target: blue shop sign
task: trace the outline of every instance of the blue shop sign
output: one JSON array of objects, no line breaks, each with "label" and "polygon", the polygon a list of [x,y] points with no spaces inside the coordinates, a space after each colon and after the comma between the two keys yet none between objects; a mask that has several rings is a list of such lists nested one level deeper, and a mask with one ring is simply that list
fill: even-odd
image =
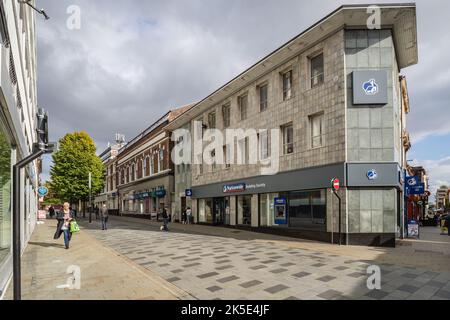
[{"label": "blue shop sign", "polygon": [[246,184],[244,183],[238,183],[240,184],[224,185],[223,188],[223,192],[226,193],[244,192],[246,189]]},{"label": "blue shop sign", "polygon": [[192,197],[193,191],[192,193],[192,189],[186,189],[185,192],[185,196],[188,197]]},{"label": "blue shop sign", "polygon": [[166,194],[166,190],[164,189],[159,189],[161,190],[156,190],[155,193],[156,196],[162,198],[163,196],[164,198]]},{"label": "blue shop sign", "polygon": [[407,176],[406,179],[406,184],[408,188],[414,187],[420,185],[420,178],[417,176]]},{"label": "blue shop sign", "polygon": [[419,184],[415,186],[411,187],[408,187],[407,185],[407,194],[410,195],[421,195],[425,194],[425,185],[422,183]]},{"label": "blue shop sign", "polygon": [[275,214],[274,219],[274,223],[278,225],[284,225],[288,223],[287,202],[286,198],[275,198],[274,201],[274,210]]},{"label": "blue shop sign", "polygon": [[47,188],[44,186],[40,186],[38,189],[38,193],[40,197],[45,197],[48,193],[49,192],[48,188]]}]

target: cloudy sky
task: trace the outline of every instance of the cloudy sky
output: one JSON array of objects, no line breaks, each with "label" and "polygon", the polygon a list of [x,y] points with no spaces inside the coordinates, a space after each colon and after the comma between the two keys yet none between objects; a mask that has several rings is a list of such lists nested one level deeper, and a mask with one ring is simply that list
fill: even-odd
[{"label": "cloudy sky", "polygon": [[[45,10],[52,19],[45,21],[38,16],[38,95],[40,106],[48,110],[51,118],[50,127],[52,140],[56,140],[68,132],[84,129],[92,136],[100,150],[113,140],[116,132],[124,133],[129,140],[171,108],[200,100],[266,55],[341,5],[365,2],[360,0],[319,0],[126,0],[37,0],[37,5]],[[450,43],[450,0],[417,0],[419,47],[419,64],[403,70],[408,79],[412,111],[408,117],[408,126],[414,143],[409,158],[416,164],[425,165],[430,173],[432,191],[440,184],[450,184],[450,61],[449,57]],[[81,28],[73,30],[67,28],[68,10],[73,4],[80,8]],[[376,2],[400,2],[379,0]]]}]

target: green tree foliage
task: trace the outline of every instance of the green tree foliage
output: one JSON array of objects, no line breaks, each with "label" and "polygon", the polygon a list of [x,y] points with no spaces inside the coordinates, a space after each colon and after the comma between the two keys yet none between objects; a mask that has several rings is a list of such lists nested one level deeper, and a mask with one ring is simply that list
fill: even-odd
[{"label": "green tree foliage", "polygon": [[51,179],[50,186],[56,197],[62,200],[73,203],[79,200],[86,201],[89,197],[89,186],[88,182],[89,172],[92,172],[92,196],[101,191],[104,183],[103,174],[103,165],[101,160],[96,154],[96,147],[91,137],[85,132],[73,132],[65,135],[59,142],[59,151],[53,154],[53,165],[51,168]]}]

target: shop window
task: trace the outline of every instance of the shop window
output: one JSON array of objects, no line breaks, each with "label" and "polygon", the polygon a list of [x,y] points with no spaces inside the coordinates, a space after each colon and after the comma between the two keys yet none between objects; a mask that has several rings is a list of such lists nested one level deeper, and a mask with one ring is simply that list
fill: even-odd
[{"label": "shop window", "polygon": [[321,84],[324,82],[324,58],[323,54],[320,54],[310,59],[311,77],[311,88],[312,88]]},{"label": "shop window", "polygon": [[300,228],[311,230],[326,231],[326,194],[325,190],[317,190],[315,191],[306,191],[290,192],[285,194],[281,194],[281,197],[288,199],[289,213],[289,227]]},{"label": "shop window", "polygon": [[243,196],[238,196],[238,216],[237,214],[238,220],[238,225],[251,225],[251,202],[252,196],[250,195],[247,195]]},{"label": "shop window", "polygon": [[324,115],[322,114],[318,114],[309,117],[310,127],[310,142],[311,148],[317,148],[323,146],[323,123]]},{"label": "shop window", "polygon": [[0,126],[0,264],[5,260],[10,251],[11,245],[11,146],[7,137],[2,130],[1,123]]},{"label": "shop window", "polygon": [[294,153],[294,143],[293,124],[291,123],[282,127],[283,139],[283,152],[285,155]]},{"label": "shop window", "polygon": [[245,120],[247,119],[248,105],[248,94],[241,96],[238,98],[238,102],[240,114],[240,120]]},{"label": "shop window", "polygon": [[260,112],[267,110],[268,106],[268,85],[263,85],[259,87],[259,96],[260,108]]},{"label": "shop window", "polygon": [[282,79],[283,97],[283,101],[289,100],[292,96],[292,71],[288,71],[282,75]]},{"label": "shop window", "polygon": [[270,194],[260,194],[259,196],[260,220],[260,226],[276,226],[275,223],[275,209],[274,204],[275,200],[278,196],[278,194],[276,193],[272,193]]}]

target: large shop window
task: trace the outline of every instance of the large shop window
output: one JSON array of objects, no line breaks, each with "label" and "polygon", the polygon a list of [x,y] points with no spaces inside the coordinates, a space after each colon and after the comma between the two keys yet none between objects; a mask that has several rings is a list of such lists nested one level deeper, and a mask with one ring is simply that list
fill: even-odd
[{"label": "large shop window", "polygon": [[213,207],[213,203],[212,199],[200,199],[199,202],[199,222],[204,223],[211,223],[212,225],[213,220],[212,211]]},{"label": "large shop window", "polygon": [[319,190],[315,191],[308,191],[290,192],[281,196],[288,199],[288,205],[289,225],[290,227],[307,229],[326,231],[326,195],[325,190]]},{"label": "large shop window", "polygon": [[260,194],[259,196],[260,218],[260,226],[276,226],[275,221],[275,213],[274,204],[275,200],[278,196],[278,194],[276,193],[272,193],[270,194]]},{"label": "large shop window", "polygon": [[5,133],[3,132],[0,123],[0,263],[2,263],[9,253],[11,246],[11,146]]},{"label": "large shop window", "polygon": [[250,195],[246,195],[248,196],[238,196],[238,216],[237,214],[238,220],[238,225],[251,225],[251,202],[252,196]]}]

